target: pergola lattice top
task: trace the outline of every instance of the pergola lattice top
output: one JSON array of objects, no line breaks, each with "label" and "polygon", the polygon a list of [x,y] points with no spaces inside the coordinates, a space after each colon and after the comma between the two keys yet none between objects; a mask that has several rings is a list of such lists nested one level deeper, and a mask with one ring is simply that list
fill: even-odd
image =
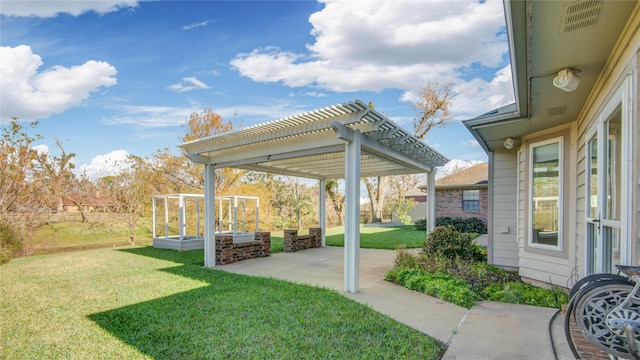
[{"label": "pergola lattice top", "polygon": [[186,142],[180,145],[194,162],[212,164],[217,168],[229,167],[316,179],[339,179],[345,176],[345,136],[352,131],[362,132],[361,176],[377,176],[428,172],[435,171],[434,167],[446,164],[448,159],[375,110],[359,100],[332,106],[260,124],[218,135]]}]

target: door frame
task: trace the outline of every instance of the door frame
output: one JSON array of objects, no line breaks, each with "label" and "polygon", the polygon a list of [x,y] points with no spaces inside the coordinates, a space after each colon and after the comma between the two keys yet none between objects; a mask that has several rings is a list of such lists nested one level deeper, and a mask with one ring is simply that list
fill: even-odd
[{"label": "door frame", "polygon": [[620,263],[625,264],[632,264],[632,236],[631,232],[632,202],[630,197],[632,193],[632,123],[632,85],[631,76],[627,76],[622,81],[598,114],[594,122],[586,133],[584,146],[585,152],[584,160],[585,164],[585,214],[584,219],[585,275],[604,272],[605,262],[603,254],[601,252],[598,263],[593,263],[590,235],[590,227],[594,222],[594,218],[590,217],[591,195],[591,183],[590,179],[591,161],[591,154],[589,146],[590,140],[596,135],[598,136],[597,145],[598,168],[597,178],[598,186],[597,191],[598,197],[597,202],[598,210],[601,211],[605,195],[603,190],[607,174],[600,159],[605,159],[608,136],[604,125],[619,105],[621,109],[621,180],[619,192],[628,197],[621,200],[619,221],[606,219],[602,219],[601,213],[598,214],[597,235],[598,251],[602,252],[603,247],[602,230],[604,226],[617,227],[619,222],[620,234]]}]

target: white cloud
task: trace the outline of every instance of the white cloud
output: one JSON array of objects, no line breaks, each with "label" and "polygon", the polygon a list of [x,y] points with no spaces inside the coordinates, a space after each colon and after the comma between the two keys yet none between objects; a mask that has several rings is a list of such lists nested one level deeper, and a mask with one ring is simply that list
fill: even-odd
[{"label": "white cloud", "polygon": [[[315,37],[315,43],[307,45],[308,53],[297,53],[269,46],[238,55],[230,63],[241,75],[258,82],[278,82],[291,87],[314,86],[318,88],[339,92],[364,91],[380,91],[384,89],[401,89],[409,92],[417,90],[429,80],[444,81],[453,80],[456,93],[465,90],[464,71],[470,67],[488,69],[495,69],[503,65],[503,57],[508,50],[504,28],[504,14],[501,1],[492,0],[484,2],[458,1],[360,1],[322,0],[326,7],[310,16],[309,20],[313,26],[311,35]],[[471,88],[480,91],[499,86],[503,75],[510,81],[510,72],[499,72],[494,80],[489,82],[476,81]],[[466,107],[467,95],[460,95],[466,105],[460,111],[478,113],[477,105]],[[491,101],[503,105],[501,96]]]},{"label": "white cloud", "polygon": [[83,13],[93,11],[102,14],[117,11],[122,8],[133,7],[138,7],[138,0],[111,0],[89,1],[49,0],[39,0],[35,1],[29,0],[3,0],[0,9],[0,13],[7,16],[28,17],[54,17],[61,13],[67,13],[73,16],[77,16]]},{"label": "white cloud", "polygon": [[459,83],[454,86],[453,90],[457,95],[454,101],[454,110],[458,113],[477,116],[489,110],[497,109],[514,101],[514,92],[511,74],[511,66],[507,65],[496,72],[492,80],[489,82],[477,78],[467,82]]},{"label": "white cloud", "polygon": [[198,22],[186,25],[185,24],[181,29],[186,31],[195,29],[197,28],[206,26],[212,22],[214,20],[209,19],[201,22]]},{"label": "white cloud", "polygon": [[329,96],[325,93],[321,92],[310,91],[312,92],[305,92],[304,95],[314,97],[318,97],[318,98],[322,97],[326,97]]},{"label": "white cloud", "polygon": [[479,144],[477,140],[464,140],[466,141],[461,141],[461,146],[464,147],[479,147]]},{"label": "white cloud", "polygon": [[[130,125],[139,129],[147,129],[183,125],[193,112],[203,112],[204,106],[195,103],[187,107],[140,106],[121,106],[113,108],[123,115],[103,119],[103,123],[110,125]],[[231,120],[235,128],[273,120],[299,113],[313,110],[306,107],[293,104],[286,101],[276,99],[263,103],[247,106],[216,107],[212,110],[221,116],[226,121]]]},{"label": "white cloud", "polygon": [[169,89],[178,92],[183,92],[200,89],[206,89],[210,88],[203,82],[199,80],[195,77],[185,77],[181,79],[184,82],[174,84],[167,87]]},{"label": "white cloud", "polygon": [[48,146],[44,144],[39,144],[41,145],[36,145],[31,148],[35,150],[39,153],[37,154],[49,154],[49,148]]},{"label": "white cloud", "polygon": [[468,168],[477,164],[482,163],[482,161],[473,160],[451,159],[448,163],[441,167],[437,169],[436,178],[440,178],[454,173],[461,170]]},{"label": "white cloud", "polygon": [[105,176],[116,175],[126,168],[126,161],[129,155],[128,151],[122,150],[116,150],[106,154],[96,156],[92,159],[90,164],[83,164],[76,168],[77,169],[76,174],[86,174],[89,179],[94,180]]},{"label": "white cloud", "polygon": [[178,126],[184,123],[191,113],[203,110],[196,107],[178,107],[156,106],[139,106],[128,105],[114,108],[123,115],[103,119],[103,123],[110,125],[131,125],[140,128],[152,128],[172,126]]},{"label": "white cloud", "polygon": [[33,53],[29,46],[21,45],[16,47],[0,47],[0,56],[3,60],[0,64],[0,86],[3,90],[0,95],[0,119],[15,117],[27,121],[46,118],[55,113],[61,113],[70,108],[79,105],[93,93],[101,88],[115,85],[117,81],[115,76],[117,72],[116,68],[105,62],[90,60],[83,64],[70,67],[56,66],[42,72],[37,71],[43,63],[39,55]]}]

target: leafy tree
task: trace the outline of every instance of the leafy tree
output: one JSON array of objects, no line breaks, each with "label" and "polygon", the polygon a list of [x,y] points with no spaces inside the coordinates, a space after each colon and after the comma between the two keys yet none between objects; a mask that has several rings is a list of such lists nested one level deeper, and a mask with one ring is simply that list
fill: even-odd
[{"label": "leafy tree", "polygon": [[[193,163],[183,154],[177,156],[171,153],[167,147],[154,155],[154,160],[159,171],[154,178],[159,187],[171,193],[203,191],[204,187],[204,176],[202,164]],[[221,134],[232,130],[234,125],[229,121],[225,123],[221,117],[210,109],[206,109],[200,113],[192,113],[183,126],[185,133],[181,139],[184,142]],[[216,169],[216,193],[229,195],[231,188],[239,183],[244,171],[230,168]]]},{"label": "leafy tree", "polygon": [[309,189],[302,183],[301,183],[297,177],[288,177],[287,182],[293,193],[292,202],[291,206],[295,210],[296,214],[297,224],[297,229],[301,229],[302,223],[302,219],[309,215],[314,213],[312,204],[311,203],[311,195]]},{"label": "leafy tree", "polygon": [[88,222],[82,208],[82,199],[77,196],[73,196],[73,190],[77,188],[79,184],[78,179],[72,171],[75,167],[73,161],[75,154],[66,152],[60,140],[56,139],[56,146],[60,152],[60,156],[53,156],[48,153],[38,153],[38,164],[42,171],[43,180],[47,182],[48,194],[52,200],[56,202],[58,211],[62,211],[62,205],[65,200],[69,200],[79,207],[82,218],[82,222]]},{"label": "leafy tree", "polygon": [[311,193],[317,191],[317,188],[311,189],[294,177],[281,177],[273,176],[270,183],[271,197],[270,204],[280,218],[282,230],[287,226],[297,226],[299,230],[304,223],[306,226],[305,218],[314,213]]},{"label": "leafy tree", "polygon": [[[39,135],[32,137],[28,135],[27,130],[18,122],[16,117],[7,126],[2,128],[0,140],[0,189],[0,223],[2,223],[3,238],[10,232],[13,239],[17,238],[25,252],[29,251],[28,243],[32,232],[49,213],[54,204],[48,194],[47,183],[43,177],[43,159],[32,146],[34,141],[41,139]],[[36,121],[30,124],[31,129],[37,127]],[[0,246],[6,246],[3,241]]]},{"label": "leafy tree", "polygon": [[19,251],[22,247],[22,244],[12,227],[0,220],[0,264],[3,264],[9,261],[15,253]]},{"label": "leafy tree", "polygon": [[419,180],[417,176],[413,174],[407,174],[403,175],[396,175],[391,177],[389,188],[388,210],[394,214],[401,221],[405,223],[411,223],[412,219],[408,212],[415,207],[416,203],[414,199],[405,199],[404,195],[409,191],[417,187]]},{"label": "leafy tree", "polygon": [[278,180],[274,174],[259,172],[247,171],[242,178],[239,186],[234,189],[237,195],[255,196],[260,199],[260,219],[262,223],[267,224],[271,216],[273,208],[271,204],[273,196],[273,189],[278,181]]},{"label": "leafy tree", "polygon": [[98,182],[98,188],[109,198],[111,206],[117,216],[126,223],[128,231],[127,235],[131,244],[135,244],[136,240],[136,231],[139,218],[150,208],[151,198],[156,191],[152,183],[148,180],[154,171],[153,167],[148,159],[144,159],[134,155],[130,155],[125,161],[116,164],[118,169],[117,175],[102,177]]},{"label": "leafy tree", "polygon": [[79,178],[74,178],[70,185],[70,187],[67,191],[65,198],[76,206],[81,216],[82,222],[84,223],[88,222],[86,213],[89,206],[98,206],[100,201],[99,193],[94,182],[88,179],[86,173],[82,173]]},{"label": "leafy tree", "polygon": [[276,211],[278,215],[281,219],[281,228],[284,229],[285,227],[285,219],[290,217],[291,211],[291,204],[293,203],[293,199],[292,194],[289,190],[286,183],[282,180],[278,178],[274,178],[271,189],[272,191],[272,195],[270,203],[271,205]]},{"label": "leafy tree", "polygon": [[389,204],[391,212],[396,215],[397,219],[402,222],[406,224],[411,223],[412,219],[408,212],[416,205],[416,201],[412,199],[406,199],[396,199],[390,202]]},{"label": "leafy tree", "polygon": [[333,207],[338,217],[338,225],[342,225],[343,218],[344,204],[345,199],[344,195],[340,194],[338,181],[334,180],[327,180],[325,184],[325,188],[326,192],[330,199],[333,205]]}]

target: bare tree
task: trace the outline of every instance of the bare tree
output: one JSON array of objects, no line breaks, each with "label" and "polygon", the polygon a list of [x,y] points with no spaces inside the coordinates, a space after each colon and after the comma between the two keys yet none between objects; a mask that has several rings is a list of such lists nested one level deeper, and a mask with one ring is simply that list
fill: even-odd
[{"label": "bare tree", "polygon": [[431,129],[439,127],[444,127],[448,121],[454,118],[450,111],[452,105],[452,101],[455,96],[452,92],[452,82],[441,83],[429,81],[426,86],[420,90],[420,99],[413,105],[416,112],[416,116],[413,121],[414,135],[419,139],[424,139]]},{"label": "bare tree", "polygon": [[[426,86],[420,90],[420,99],[412,106],[416,112],[416,116],[413,121],[414,135],[419,139],[424,139],[431,129],[446,126],[447,122],[454,118],[450,111],[454,95],[451,90],[452,86],[451,82],[442,83],[429,81]],[[371,178],[362,178],[369,194],[370,203],[370,207],[372,214],[372,221],[377,222],[382,221],[382,212],[387,201],[388,184],[392,180],[387,176],[382,176]],[[398,202],[397,197],[394,202]],[[395,194],[401,196],[404,194]]]},{"label": "bare tree", "polygon": [[370,202],[369,203],[372,216],[372,222],[379,222],[383,221],[382,214],[384,208],[390,177],[388,176],[379,176],[377,177],[362,178],[369,195]]}]

